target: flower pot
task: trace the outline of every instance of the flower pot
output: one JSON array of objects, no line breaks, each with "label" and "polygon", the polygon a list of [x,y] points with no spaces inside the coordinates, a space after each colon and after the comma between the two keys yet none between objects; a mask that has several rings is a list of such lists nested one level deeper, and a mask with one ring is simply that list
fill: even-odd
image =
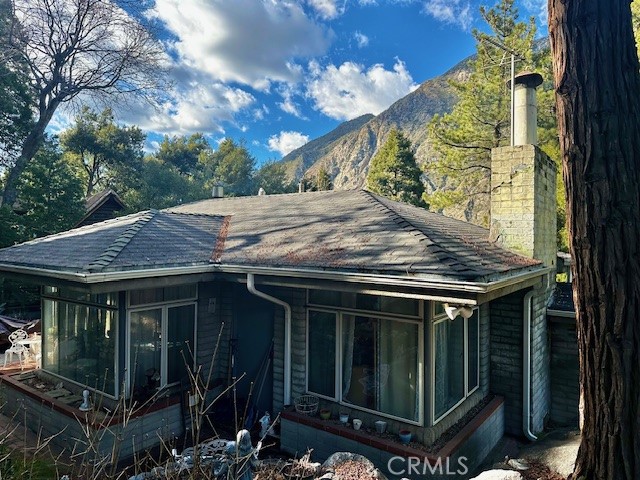
[{"label": "flower pot", "polygon": [[374,423],[377,434],[378,433],[381,434],[385,432],[387,424],[387,422],[383,421],[377,421]]},{"label": "flower pot", "polygon": [[359,430],[360,429],[362,424],[362,420],[358,419],[353,419],[352,421],[353,427],[355,430]]},{"label": "flower pot", "polygon": [[399,435],[401,443],[405,444],[409,444],[410,440],[411,442],[412,433],[408,430],[403,429],[399,431]]},{"label": "flower pot", "polygon": [[347,413],[341,413],[339,416],[340,422],[344,424],[345,424],[348,422],[349,416]]},{"label": "flower pot", "polygon": [[320,418],[324,420],[326,420],[330,419],[331,415],[331,411],[328,409],[321,409],[320,412]]}]

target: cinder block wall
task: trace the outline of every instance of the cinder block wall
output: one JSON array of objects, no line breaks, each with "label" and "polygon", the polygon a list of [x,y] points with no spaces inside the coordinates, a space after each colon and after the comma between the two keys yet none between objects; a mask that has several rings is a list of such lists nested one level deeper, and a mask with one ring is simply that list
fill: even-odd
[{"label": "cinder block wall", "polygon": [[551,387],[551,408],[550,417],[552,422],[558,425],[576,427],[578,426],[578,414],[580,390],[579,385],[579,363],[577,337],[575,319],[569,318],[549,317],[549,326],[551,342],[551,361],[550,365]]},{"label": "cinder block wall", "polygon": [[521,291],[500,298],[491,302],[490,347],[490,383],[492,392],[504,397],[505,423],[505,432],[514,435],[522,435],[522,365],[523,301],[525,293]]},{"label": "cinder block wall", "polygon": [[[492,151],[491,198],[491,236],[499,245],[540,261],[546,266],[555,268],[557,251],[556,244],[556,183],[557,169],[552,160],[535,145],[521,145],[497,148]],[[542,430],[550,408],[550,353],[546,311],[546,307],[554,282],[553,274],[549,274],[533,290],[531,328],[531,428],[534,433]],[[492,323],[492,337],[498,348],[503,347],[494,357],[515,362],[515,358],[504,355],[508,345],[512,348],[522,350],[523,294],[519,294],[519,302],[510,306],[514,309],[518,308],[519,332],[515,332],[515,326],[498,314],[495,320],[497,328],[504,327],[507,331],[512,330],[519,342],[516,346],[515,339],[507,340],[495,332]],[[507,402],[505,407],[507,431],[515,429],[515,409],[517,402],[522,406],[522,385],[520,381],[520,394]],[[493,310],[499,312],[517,297],[499,300]],[[497,392],[515,385],[498,385],[492,382],[492,389]],[[515,364],[506,370],[512,373],[515,379]],[[522,378],[522,351],[520,353],[520,378]],[[518,433],[522,431],[521,411]],[[492,377],[503,375],[498,372],[492,372]],[[496,367],[502,366],[496,361]]]}]

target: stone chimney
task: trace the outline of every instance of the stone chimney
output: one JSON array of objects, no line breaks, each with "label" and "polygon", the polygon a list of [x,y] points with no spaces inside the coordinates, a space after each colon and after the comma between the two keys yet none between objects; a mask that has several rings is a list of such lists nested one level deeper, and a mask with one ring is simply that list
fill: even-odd
[{"label": "stone chimney", "polygon": [[536,130],[537,114],[535,88],[542,83],[542,77],[535,73],[519,74],[515,79],[515,113],[514,120],[516,145],[493,149],[491,163],[491,238],[504,247],[541,261],[547,266],[554,266],[556,262],[556,167],[553,161],[535,145],[537,138]]}]

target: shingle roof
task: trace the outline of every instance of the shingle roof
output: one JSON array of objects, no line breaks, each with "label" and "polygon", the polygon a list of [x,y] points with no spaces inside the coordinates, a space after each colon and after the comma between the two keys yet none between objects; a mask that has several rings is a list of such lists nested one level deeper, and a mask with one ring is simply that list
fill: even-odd
[{"label": "shingle roof", "polygon": [[208,264],[223,218],[209,216],[165,212],[151,210],[75,229],[0,250],[0,263],[74,272],[106,272],[110,271]]},{"label": "shingle roof", "polygon": [[312,269],[462,280],[484,280],[523,269],[538,266],[539,262],[508,251],[490,242],[488,230],[429,211],[389,200],[362,190],[212,199],[179,206],[162,211],[149,211],[97,224],[0,250],[0,264],[22,265],[78,272],[104,272],[117,270],[148,269],[172,266],[201,265],[278,267],[286,269]]},{"label": "shingle roof", "polygon": [[222,264],[263,265],[267,266],[345,270],[385,274],[401,274],[446,277],[461,279],[476,279],[536,265],[537,261],[516,254],[499,247],[489,241],[489,230],[419,208],[386,199],[363,190],[353,190],[213,199],[175,207],[169,211],[225,215],[231,219],[223,251],[216,260]]}]

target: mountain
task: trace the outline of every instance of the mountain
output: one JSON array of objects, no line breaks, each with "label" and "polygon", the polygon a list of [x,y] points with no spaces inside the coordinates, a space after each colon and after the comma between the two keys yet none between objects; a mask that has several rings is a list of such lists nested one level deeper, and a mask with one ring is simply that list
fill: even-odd
[{"label": "mountain", "polygon": [[427,124],[434,115],[450,111],[455,103],[455,95],[449,84],[450,79],[461,80],[467,75],[468,58],[444,74],[422,83],[419,87],[393,104],[377,116],[365,115],[344,123],[329,133],[310,142],[288,154],[281,161],[287,164],[289,174],[292,178],[299,179],[306,174],[311,175],[321,168],[326,169],[332,177],[335,189],[345,189],[363,187],[370,160],[386,139],[388,133],[394,127],[400,129],[411,141],[416,151],[416,156],[419,162],[424,163],[429,159],[429,146],[427,140]]}]

